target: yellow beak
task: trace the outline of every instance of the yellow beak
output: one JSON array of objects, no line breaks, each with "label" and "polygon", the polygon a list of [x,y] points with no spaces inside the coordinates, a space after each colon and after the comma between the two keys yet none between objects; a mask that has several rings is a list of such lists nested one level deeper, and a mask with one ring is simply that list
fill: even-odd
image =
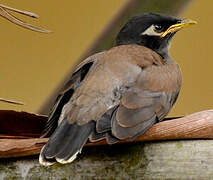
[{"label": "yellow beak", "polygon": [[173,25],[168,28],[160,37],[162,38],[166,36],[167,34],[179,31],[181,29],[192,25],[197,24],[197,22],[189,19],[185,19],[183,20],[179,23]]}]

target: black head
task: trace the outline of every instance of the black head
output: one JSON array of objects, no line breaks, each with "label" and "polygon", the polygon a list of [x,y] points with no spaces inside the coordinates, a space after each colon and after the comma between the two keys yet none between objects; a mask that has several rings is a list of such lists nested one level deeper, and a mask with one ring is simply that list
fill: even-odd
[{"label": "black head", "polygon": [[129,20],[120,31],[116,39],[116,45],[136,44],[140,45],[145,46],[155,51],[159,54],[164,58],[168,56],[169,56],[169,49],[171,40],[175,33],[182,28],[188,26],[192,24],[195,24],[195,21],[183,19],[179,19],[175,17],[159,14],[150,13],[146,13],[134,17]]}]

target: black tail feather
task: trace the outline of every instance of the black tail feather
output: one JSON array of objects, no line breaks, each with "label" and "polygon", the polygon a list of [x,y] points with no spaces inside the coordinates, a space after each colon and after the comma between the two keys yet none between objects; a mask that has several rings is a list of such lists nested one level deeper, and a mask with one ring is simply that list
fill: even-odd
[{"label": "black tail feather", "polygon": [[80,126],[75,123],[76,124],[69,124],[65,118],[50,138],[46,145],[43,148],[40,155],[40,163],[44,165],[51,165],[54,158],[56,162],[57,161],[62,163],[66,163],[70,162],[75,159],[76,155],[80,152],[83,146],[86,142],[92,131],[94,131],[95,127],[95,123],[94,121],[90,121],[90,122]]}]

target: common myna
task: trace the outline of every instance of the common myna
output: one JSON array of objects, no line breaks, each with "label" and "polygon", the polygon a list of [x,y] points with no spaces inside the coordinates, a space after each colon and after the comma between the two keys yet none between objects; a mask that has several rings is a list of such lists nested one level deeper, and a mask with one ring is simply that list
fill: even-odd
[{"label": "common myna", "polygon": [[121,140],[132,140],[141,135],[156,123],[161,122],[169,112],[176,101],[181,87],[182,78],[179,66],[169,55],[169,49],[172,38],[176,32],[183,28],[196,23],[195,21],[184,19],[179,19],[175,17],[160,14],[146,13],[134,17],[129,20],[120,31],[117,36],[115,46],[109,50],[92,55],[79,64],[72,75],[71,79],[66,85],[63,91],[60,93],[52,110],[42,136],[51,135],[46,145],[42,148],[39,160],[42,165],[50,165],[57,161],[64,164],[72,162],[88,140],[92,142],[104,139],[110,144],[114,144]]}]

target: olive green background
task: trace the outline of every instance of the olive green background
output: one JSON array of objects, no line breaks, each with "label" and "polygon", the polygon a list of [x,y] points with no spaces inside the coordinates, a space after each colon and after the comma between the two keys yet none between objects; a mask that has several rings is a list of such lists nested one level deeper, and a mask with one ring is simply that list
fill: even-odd
[{"label": "olive green background", "polygon": [[[48,0],[44,1],[29,1],[25,0],[19,1],[8,1],[4,0],[0,3],[13,7],[34,12],[40,15],[40,20],[35,20],[21,16],[17,16],[35,25],[40,25],[45,28],[52,30],[52,34],[41,34],[27,30],[10,23],[1,17],[0,22],[1,35],[0,42],[0,97],[23,101],[27,105],[23,106],[8,105],[4,103],[0,103],[0,109],[7,109],[24,110],[30,112],[37,112],[46,99],[57,86],[69,71],[71,66],[76,64],[81,55],[86,51],[111,21],[128,0],[97,0],[87,1],[83,0],[73,1],[52,1]],[[177,116],[212,108],[213,102],[213,87],[212,78],[213,74],[212,69],[213,64],[212,57],[213,24],[212,17],[213,13],[212,11],[213,1],[199,1],[197,0],[190,3],[181,13],[181,17],[186,17],[197,21],[198,25],[180,32],[175,36],[171,49],[171,53],[174,59],[180,64],[183,74],[183,86],[178,102],[170,115]]]}]

